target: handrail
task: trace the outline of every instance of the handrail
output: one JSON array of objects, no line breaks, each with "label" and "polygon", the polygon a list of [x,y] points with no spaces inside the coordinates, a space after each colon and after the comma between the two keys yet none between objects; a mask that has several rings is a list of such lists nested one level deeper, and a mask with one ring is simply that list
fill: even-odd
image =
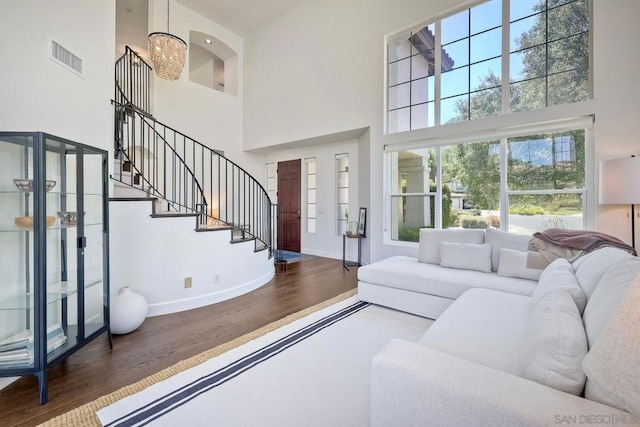
[{"label": "handrail", "polygon": [[116,88],[114,96],[115,101],[126,105],[133,106],[148,115],[151,115],[151,92],[152,70],[151,66],[139,55],[128,46],[126,46],[124,54],[115,62],[115,76]]},{"label": "handrail", "polygon": [[[166,193],[155,183],[149,180],[148,175],[144,173],[145,166],[144,158],[142,158],[142,171],[136,166],[136,162],[138,154],[137,151],[146,152],[149,148],[144,140],[138,143],[135,147],[128,143],[132,138],[127,138],[127,143],[123,144],[125,129],[127,130],[126,134],[130,135],[131,130],[137,128],[135,122],[137,118],[130,112],[134,111],[139,116],[139,120],[144,120],[147,115],[137,110],[129,110],[129,106],[112,101],[116,109],[116,129],[115,131],[117,144],[120,148],[116,153],[121,162],[129,162],[129,167],[133,169],[128,177],[123,176],[122,170],[116,173],[116,179],[121,182],[131,186],[139,185],[139,189],[148,193],[166,200],[174,211],[180,212],[184,210],[191,212],[201,213],[191,208],[191,204],[179,198],[168,198]],[[205,203],[204,194],[199,184],[195,179],[194,175],[180,155],[168,145],[167,146],[177,159],[180,166],[175,166],[184,168],[186,175],[193,177],[194,190],[200,197],[200,203],[196,203],[196,206]],[[132,123],[128,127],[127,122],[118,118],[128,113],[131,117]],[[136,184],[134,180],[136,176],[142,177],[143,183]],[[148,124],[141,123],[143,131]],[[157,133],[153,128],[152,131]],[[156,135],[161,138],[160,134]],[[147,184],[146,189],[144,183]]]},{"label": "handrail", "polygon": [[177,212],[193,212],[199,214],[203,225],[209,222],[230,226],[241,231],[244,238],[256,239],[263,247],[271,249],[273,243],[272,228],[272,204],[264,187],[244,169],[218,152],[158,121],[124,105],[113,101],[116,112],[117,132],[121,155],[131,162],[136,171],[144,178],[148,191],[168,201]]},{"label": "handrail", "polygon": [[[273,206],[265,188],[243,168],[224,156],[222,152],[212,149],[177,130],[158,121],[151,115],[150,92],[149,88],[151,68],[143,59],[127,46],[124,53],[116,63],[116,82],[114,106],[115,116],[115,146],[117,158],[130,163],[131,177],[125,177],[121,171],[113,178],[135,187],[134,177],[139,176],[142,180],[137,186],[141,190],[165,200],[173,211],[198,213],[200,227],[209,224],[230,226],[240,231],[241,238],[255,239],[256,249],[269,249],[271,257],[274,246]],[[138,64],[140,71],[132,70],[132,63]],[[146,85],[146,88],[138,88],[139,85]],[[144,103],[138,106],[139,99]]]}]

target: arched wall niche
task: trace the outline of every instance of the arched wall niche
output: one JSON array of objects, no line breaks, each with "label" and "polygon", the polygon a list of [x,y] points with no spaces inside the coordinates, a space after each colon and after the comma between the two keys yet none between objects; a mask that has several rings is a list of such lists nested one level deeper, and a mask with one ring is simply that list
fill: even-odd
[{"label": "arched wall niche", "polygon": [[196,31],[190,31],[189,44],[189,77],[190,81],[203,85],[212,89],[232,95],[237,97],[238,87],[238,56],[236,51],[235,51],[222,41],[208,34]]}]

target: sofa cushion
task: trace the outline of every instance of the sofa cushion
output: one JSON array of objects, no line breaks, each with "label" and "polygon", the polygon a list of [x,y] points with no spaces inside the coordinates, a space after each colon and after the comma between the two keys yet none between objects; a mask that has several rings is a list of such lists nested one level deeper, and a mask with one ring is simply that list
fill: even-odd
[{"label": "sofa cushion", "polygon": [[491,245],[485,244],[461,243],[442,242],[440,246],[440,265],[444,267],[478,271],[485,272],[491,272]]},{"label": "sofa cushion", "polygon": [[628,411],[640,418],[640,309],[640,276],[637,276],[599,337],[583,361],[583,367],[589,380],[589,386],[586,391],[586,397]]},{"label": "sofa cushion", "polygon": [[557,290],[545,295],[532,309],[530,318],[525,331],[521,349],[522,377],[559,390],[576,395],[580,395],[584,387],[586,377],[581,365],[584,357],[587,353],[587,340],[580,314],[572,297],[565,290]]},{"label": "sofa cushion", "polygon": [[418,260],[423,263],[440,264],[440,245],[442,242],[463,243],[471,243],[480,244],[484,243],[484,230],[454,229],[436,229],[422,228],[420,232],[418,254]]},{"label": "sofa cushion", "polygon": [[527,251],[529,241],[531,240],[532,236],[528,235],[521,235],[504,231],[494,228],[488,228],[485,232],[485,243],[492,244],[492,271],[497,272],[499,267],[500,251],[499,253],[500,248],[506,248],[521,251]]},{"label": "sofa cushion", "polygon": [[368,283],[413,291],[453,299],[457,298],[470,288],[487,288],[531,297],[537,282],[524,279],[502,277],[492,273],[486,273],[474,271],[444,268],[439,265],[421,263],[416,258],[401,256],[395,256],[358,268],[358,280]]},{"label": "sofa cushion", "polygon": [[532,280],[538,280],[543,270],[538,269],[528,268],[527,266],[528,252],[524,251],[519,251],[506,248],[500,248],[499,252],[500,254],[500,259],[497,274],[501,276],[510,277],[514,277]]},{"label": "sofa cushion", "polygon": [[519,348],[531,308],[531,301],[529,297],[485,289],[473,289],[466,292],[451,305],[425,333],[418,341],[419,343],[480,364],[517,375],[520,371]]},{"label": "sofa cushion", "polygon": [[628,252],[612,247],[605,247],[589,253],[577,259],[572,265],[574,269],[576,277],[586,296],[587,300],[591,297],[604,272],[608,269],[610,265],[618,261],[636,258]]},{"label": "sofa cushion", "polygon": [[570,294],[575,302],[581,314],[586,306],[586,298],[574,274],[573,269],[567,260],[563,258],[558,258],[546,267],[541,274],[538,284],[532,296],[533,300],[533,304],[536,304],[548,294],[556,290],[564,290]]},{"label": "sofa cushion", "polygon": [[608,269],[603,274],[591,296],[583,315],[583,319],[590,349],[596,343],[602,331],[613,314],[635,278],[640,272],[640,260],[635,257],[618,261],[610,265]]}]

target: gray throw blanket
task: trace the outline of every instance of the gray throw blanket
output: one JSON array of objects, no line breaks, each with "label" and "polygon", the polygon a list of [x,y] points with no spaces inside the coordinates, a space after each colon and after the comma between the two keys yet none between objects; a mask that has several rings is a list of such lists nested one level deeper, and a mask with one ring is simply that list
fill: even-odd
[{"label": "gray throw blanket", "polygon": [[538,232],[533,235],[533,239],[529,243],[528,248],[529,254],[527,260],[527,267],[532,268],[542,269],[557,258],[565,258],[571,263],[581,256],[587,253],[603,247],[615,247],[629,252],[635,256],[637,256],[636,250],[615,237],[600,232],[579,230],[549,229],[542,232]]}]

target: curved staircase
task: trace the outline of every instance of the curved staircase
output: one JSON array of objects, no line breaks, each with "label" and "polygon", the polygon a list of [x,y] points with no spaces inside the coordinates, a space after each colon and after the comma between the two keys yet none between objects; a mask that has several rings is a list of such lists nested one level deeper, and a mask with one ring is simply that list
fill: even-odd
[{"label": "curved staircase", "polygon": [[150,95],[151,67],[127,46],[125,53],[116,63],[116,85],[114,107],[115,160],[112,178],[114,185],[111,201],[112,282],[114,291],[120,286],[131,285],[150,302],[150,315],[164,314],[205,305],[239,295],[266,283],[273,275],[273,206],[263,186],[242,168],[217,151],[156,120],[150,112]]}]

